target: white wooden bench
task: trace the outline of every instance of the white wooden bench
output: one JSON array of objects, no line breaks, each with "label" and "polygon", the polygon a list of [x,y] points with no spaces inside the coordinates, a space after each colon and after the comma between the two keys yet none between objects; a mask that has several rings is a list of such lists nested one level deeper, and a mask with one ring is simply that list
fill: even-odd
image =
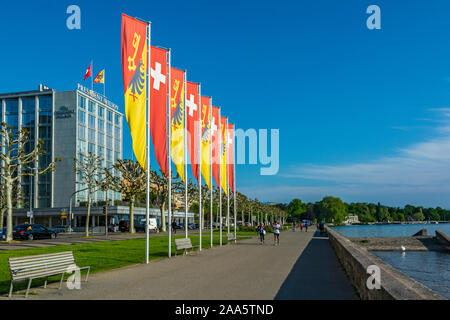
[{"label": "white wooden bench", "polygon": [[236,239],[236,238],[233,233],[227,233],[227,241],[229,245],[231,242],[231,241],[235,241]]},{"label": "white wooden bench", "polygon": [[[69,272],[68,268],[76,266],[72,251],[66,251],[57,253],[9,258],[9,266],[11,277],[11,282],[9,294],[10,298],[13,290],[13,283],[28,280],[28,285],[25,297],[29,296],[28,295],[32,280],[38,278],[46,278],[44,286],[46,289],[48,277],[61,274],[59,289],[61,289],[65,272]],[[78,268],[81,270],[84,269],[88,269],[85,281],[87,281],[90,269],[90,266]]]},{"label": "white wooden bench", "polygon": [[197,246],[193,246],[190,238],[176,238],[175,241],[176,248],[175,249],[175,256],[177,253],[177,251],[182,250],[184,250],[184,254],[186,254],[188,249],[194,250],[193,249]]}]

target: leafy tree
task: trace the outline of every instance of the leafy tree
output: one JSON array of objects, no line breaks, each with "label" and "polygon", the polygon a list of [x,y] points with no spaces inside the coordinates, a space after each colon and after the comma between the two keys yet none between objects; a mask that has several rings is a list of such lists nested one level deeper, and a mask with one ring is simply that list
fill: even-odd
[{"label": "leafy tree", "polygon": [[339,198],[334,197],[330,196],[325,196],[319,203],[319,220],[324,220],[328,222],[334,222],[338,224],[342,223],[345,218],[346,214],[346,208],[343,201]]}]

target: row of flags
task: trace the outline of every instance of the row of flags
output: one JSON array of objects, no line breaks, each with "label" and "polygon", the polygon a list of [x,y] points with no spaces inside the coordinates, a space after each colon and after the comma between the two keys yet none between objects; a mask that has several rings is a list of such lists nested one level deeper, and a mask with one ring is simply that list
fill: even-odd
[{"label": "row of flags", "polygon": [[[150,105],[150,131],[155,151],[156,160],[164,173],[168,176],[168,135],[170,134],[171,159],[181,179],[185,181],[185,171],[186,151],[190,156],[190,161],[194,177],[199,181],[199,175],[198,164],[201,163],[201,173],[210,190],[212,185],[210,169],[217,185],[227,192],[228,185],[234,193],[233,174],[234,125],[228,122],[228,118],[221,115],[221,109],[212,105],[212,98],[200,95],[200,84],[187,81],[187,72],[170,66],[170,50],[154,46],[150,46],[150,52],[147,51],[147,27],[146,23],[123,14],[122,19],[122,64],[125,98],[125,111],[131,132],[133,143],[133,149],[137,160],[143,168],[147,168],[146,157],[146,102],[148,97]],[[146,74],[148,57],[150,57],[149,86],[150,93],[147,97],[147,81]],[[169,103],[170,117],[170,130],[167,125],[168,113],[167,102]],[[199,144],[201,148],[201,156],[199,156]]]},{"label": "row of flags", "polygon": [[[220,191],[224,191],[228,198],[228,217],[229,213],[229,189],[235,193],[234,142],[234,125],[223,116],[220,108],[212,105],[212,98],[202,95],[200,83],[187,81],[187,71],[171,67],[171,50],[150,45],[150,24],[122,14],[121,41],[122,68],[125,99],[125,112],[131,133],[134,153],[138,162],[146,169],[150,166],[148,150],[150,146],[148,132],[150,133],[154,148],[155,157],[162,171],[168,177],[170,193],[171,177],[171,161],[173,162],[178,174],[187,185],[187,157],[189,153],[192,171],[200,187],[202,176],[212,193],[213,178]],[[171,218],[171,198],[169,194],[169,222]],[[148,205],[149,178],[147,178],[147,209]],[[187,219],[187,186],[186,188],[186,221]],[[169,257],[170,255],[170,231],[169,227]],[[219,234],[222,240],[222,227]],[[212,245],[212,227],[211,229],[211,247]],[[201,243],[201,226],[200,228],[200,245]],[[200,210],[202,208],[200,195]],[[149,113],[147,117],[146,109]]]}]

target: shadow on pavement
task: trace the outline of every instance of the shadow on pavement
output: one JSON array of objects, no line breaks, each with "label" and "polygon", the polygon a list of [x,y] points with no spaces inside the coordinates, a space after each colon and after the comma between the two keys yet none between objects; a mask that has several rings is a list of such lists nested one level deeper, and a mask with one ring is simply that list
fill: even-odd
[{"label": "shadow on pavement", "polygon": [[336,256],[330,245],[326,235],[316,231],[313,237],[303,252],[294,265],[291,271],[280,288],[275,298],[277,300],[354,300],[358,298],[349,280],[338,261]]}]

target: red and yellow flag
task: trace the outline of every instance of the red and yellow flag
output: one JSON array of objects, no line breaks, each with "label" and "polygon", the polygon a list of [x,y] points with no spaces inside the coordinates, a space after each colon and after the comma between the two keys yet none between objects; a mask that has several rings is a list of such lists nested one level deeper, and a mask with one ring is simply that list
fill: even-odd
[{"label": "red and yellow flag", "polygon": [[234,130],[234,125],[229,123],[228,126],[226,142],[227,148],[227,158],[228,158],[227,162],[228,166],[227,170],[228,174],[228,183],[233,194],[235,192],[234,183]]},{"label": "red and yellow flag", "polygon": [[185,72],[171,67],[170,71],[171,73],[171,89],[170,91],[171,95],[170,104],[171,116],[170,120],[171,126],[171,156],[177,171],[183,181],[185,181],[184,150],[184,122],[185,114],[184,95],[185,91],[184,84],[184,80]]},{"label": "red and yellow flag", "polygon": [[208,186],[209,190],[212,188],[211,173],[211,110],[211,98],[201,96],[201,173]]},{"label": "red and yellow flag", "polygon": [[212,106],[212,111],[211,129],[212,137],[212,170],[213,174],[217,187],[221,186],[220,185],[220,178],[219,173],[220,169],[220,130],[220,108]]},{"label": "red and yellow flag", "polygon": [[198,92],[199,88],[199,85],[191,82],[187,82],[186,103],[185,101],[187,115],[186,113],[187,124],[186,122],[187,140],[187,148],[189,151],[191,163],[192,170],[195,178],[199,181],[199,172],[198,168],[199,160],[199,130],[200,132],[199,123],[199,96]]},{"label": "red and yellow flag", "polygon": [[122,68],[125,99],[125,113],[132,137],[133,149],[137,160],[143,168],[146,168],[146,79],[147,57],[146,24],[124,14],[122,15],[121,38],[121,48]]},{"label": "red and yellow flag", "polygon": [[155,157],[161,169],[167,177],[168,175],[167,146],[167,106],[168,80],[167,50],[151,46],[151,53],[150,76],[150,128],[152,140],[155,151]]},{"label": "red and yellow flag", "polygon": [[94,83],[103,83],[104,85],[104,74],[105,70],[104,69],[98,73],[94,81]]},{"label": "red and yellow flag", "polygon": [[220,179],[221,187],[224,191],[226,195],[228,193],[227,182],[227,140],[226,142],[227,134],[227,118],[225,117],[221,117],[220,120],[221,137],[221,141],[220,152],[221,150],[220,159]]}]

